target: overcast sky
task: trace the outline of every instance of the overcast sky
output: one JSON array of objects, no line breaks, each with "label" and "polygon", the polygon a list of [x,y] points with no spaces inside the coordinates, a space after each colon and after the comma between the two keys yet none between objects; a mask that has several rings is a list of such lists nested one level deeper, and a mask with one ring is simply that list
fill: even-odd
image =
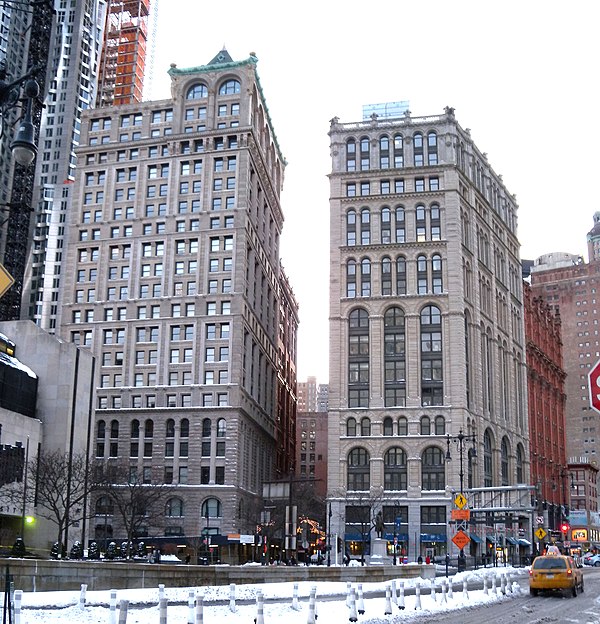
[{"label": "overcast sky", "polygon": [[600,21],[600,2],[589,0],[562,2],[555,0],[473,0],[382,0],[373,3],[337,0],[290,2],[279,0],[230,0],[226,3],[191,0],[160,0],[151,95],[152,100],[170,97],[168,70],[171,62],[182,68],[206,64],[225,46],[234,60],[246,59],[252,51],[260,59],[257,68],[280,147],[287,161],[282,205],[285,217],[281,251],[282,261],[300,305],[298,380],[315,374],[320,382],[328,382],[328,292],[329,190],[327,176],[331,169],[328,134],[329,120],[336,115],[343,122],[361,121],[363,104],[408,100],[413,116],[440,115],[446,105],[454,107],[459,125],[471,129],[473,140],[518,200],[521,258],[533,258],[553,250],[586,255],[586,234],[593,226],[593,213],[600,208],[592,192],[598,177],[598,25]]}]

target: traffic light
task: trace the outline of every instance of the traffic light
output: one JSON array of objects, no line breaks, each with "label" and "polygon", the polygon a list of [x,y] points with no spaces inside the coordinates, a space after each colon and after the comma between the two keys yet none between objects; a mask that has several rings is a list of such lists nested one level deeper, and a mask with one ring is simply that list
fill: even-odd
[{"label": "traffic light", "polygon": [[560,529],[563,534],[565,534],[569,531],[570,527],[568,523],[564,521],[563,521],[560,526]]}]

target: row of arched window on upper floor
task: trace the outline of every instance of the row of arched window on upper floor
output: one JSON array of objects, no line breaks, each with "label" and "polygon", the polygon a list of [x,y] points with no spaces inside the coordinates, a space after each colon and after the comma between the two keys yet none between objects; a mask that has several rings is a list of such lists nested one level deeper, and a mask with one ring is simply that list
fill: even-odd
[{"label": "row of arched window on upper floor", "polygon": [[[130,424],[129,431],[131,438],[139,438],[141,434],[146,438],[152,438],[155,434],[154,419],[146,419],[143,424],[143,427],[138,419],[133,419]],[[97,421],[97,439],[103,439],[107,437],[114,439],[119,438],[120,422],[114,418],[109,424],[104,420]],[[176,425],[175,419],[170,418],[165,421],[165,427],[164,434],[166,438],[175,437]],[[190,425],[188,418],[182,418],[179,422],[179,437],[185,438],[189,437]],[[202,437],[211,437],[214,421],[209,418],[204,418],[202,422]],[[223,417],[216,420],[216,437],[225,437],[226,433],[226,421]]]},{"label": "row of arched window on upper floor", "polygon": [[[201,518],[222,518],[222,505],[220,499],[213,497],[205,499],[201,504],[200,509],[200,514]],[[185,517],[186,506],[183,498],[175,496],[166,500],[164,511],[164,515],[169,518],[176,517]],[[103,495],[96,499],[95,506],[95,514],[98,516],[113,515],[115,512],[115,504],[109,495]],[[140,515],[145,515],[147,510],[142,510]],[[194,505],[194,511],[198,508]]]},{"label": "row of arched window on upper floor", "polygon": [[[226,79],[218,86],[218,95],[230,95],[240,93],[241,89],[241,83],[236,79]],[[186,93],[186,100],[196,100],[208,97],[208,88],[206,84],[199,82],[189,87]]]},{"label": "row of arched window on upper floor", "polygon": [[[419,421],[419,431],[420,435],[445,435],[446,431],[446,425],[444,416],[440,415],[433,418],[426,416],[422,416]],[[346,421],[346,436],[351,437],[367,437],[372,435],[371,419],[367,416],[360,419],[353,417],[349,417]],[[391,417],[384,417],[382,425],[382,430],[383,436],[408,436],[409,429],[408,424],[408,420],[404,415],[395,420]]]},{"label": "row of arched window on upper floor", "polygon": [[383,134],[373,140],[368,136],[363,136],[357,139],[353,137],[346,140],[346,171],[364,171],[372,169],[404,168],[407,164],[405,159],[409,151],[405,148],[408,144],[412,145],[410,166],[421,167],[425,165],[433,166],[438,164],[438,134],[434,131],[430,131],[425,134],[421,130],[413,133],[409,138],[400,133],[396,133],[392,135]]}]

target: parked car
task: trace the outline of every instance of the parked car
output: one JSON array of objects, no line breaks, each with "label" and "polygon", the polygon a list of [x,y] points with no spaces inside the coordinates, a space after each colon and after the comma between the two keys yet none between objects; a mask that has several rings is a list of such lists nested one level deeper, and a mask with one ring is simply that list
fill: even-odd
[{"label": "parked car", "polygon": [[600,567],[600,554],[593,554],[589,553],[584,556],[583,561],[585,565],[595,566],[596,567]]},{"label": "parked car", "polygon": [[568,590],[575,598],[579,592],[583,592],[584,588],[583,571],[576,564],[572,557],[563,555],[543,555],[535,558],[532,564],[529,572],[530,576],[530,591],[531,595],[536,596],[540,591],[549,590],[556,590],[561,591]]}]

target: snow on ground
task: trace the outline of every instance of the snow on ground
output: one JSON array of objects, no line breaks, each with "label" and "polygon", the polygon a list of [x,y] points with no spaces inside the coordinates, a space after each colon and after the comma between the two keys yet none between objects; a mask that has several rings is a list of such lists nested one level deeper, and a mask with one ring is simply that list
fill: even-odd
[{"label": "snow on ground", "polygon": [[[256,598],[260,591],[264,597],[264,624],[269,624],[285,620],[286,624],[307,624],[309,615],[309,597],[312,587],[316,588],[316,611],[319,621],[325,624],[344,621],[351,614],[346,602],[347,586],[345,582],[298,583],[298,611],[293,608],[294,582],[253,585],[236,585],[235,590],[236,600],[251,599],[251,604],[236,603],[234,612],[230,608],[230,586],[219,586],[184,588],[164,588],[164,596],[168,601],[167,622],[174,624],[201,622],[187,604],[190,591],[203,596],[202,624],[249,624],[258,616]],[[453,575],[453,594],[443,601],[442,577],[435,580],[436,596],[430,595],[431,581],[420,578],[403,580],[405,588],[414,588],[418,582],[422,592],[420,599],[421,609],[417,608],[417,597],[413,595],[404,596],[405,610],[401,609],[391,600],[392,615],[386,615],[386,597],[364,597],[364,615],[357,615],[360,624],[393,623],[415,619],[424,614],[457,609],[510,599],[521,592],[516,579],[527,575],[527,569],[502,567],[481,569]],[[110,590],[86,592],[85,608],[79,606],[81,591],[51,592],[22,592],[21,624],[43,624],[56,622],[117,624],[118,612],[110,611]],[[117,602],[128,600],[127,624],[160,624],[159,587],[153,588],[117,591]],[[463,580],[475,580],[487,578],[487,593],[483,590],[463,592]],[[363,594],[377,590],[384,591],[392,582],[382,583],[362,583]],[[506,579],[507,593],[502,593],[502,576]],[[399,595],[401,578],[394,582]],[[333,600],[323,600],[327,596],[338,596]],[[282,602],[271,602],[283,598]]]}]

